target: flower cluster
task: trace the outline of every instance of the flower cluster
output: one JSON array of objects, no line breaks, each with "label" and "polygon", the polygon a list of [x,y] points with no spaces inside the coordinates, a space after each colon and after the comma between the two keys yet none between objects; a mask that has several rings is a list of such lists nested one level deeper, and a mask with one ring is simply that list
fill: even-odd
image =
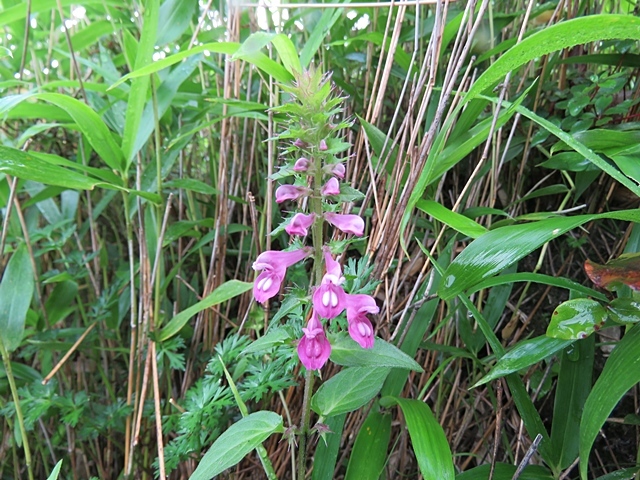
[{"label": "flower cluster", "polygon": [[282,137],[295,138],[287,152],[298,158],[286,170],[287,174],[296,176],[295,184],[282,184],[275,190],[276,203],[295,202],[299,205],[306,205],[308,212],[297,212],[286,222],[285,231],[291,236],[299,237],[302,243],[311,232],[313,246],[304,246],[288,251],[267,251],[258,256],[252,267],[260,273],[254,283],[254,298],[262,304],[279,293],[288,267],[310,256],[325,266],[314,270],[319,273],[325,272],[311,292],[311,313],[297,348],[300,360],[308,370],[320,369],[331,355],[331,345],[325,334],[323,322],[334,319],[345,312],[350,336],[363,348],[372,348],[374,344],[374,329],[367,315],[379,313],[379,309],[373,297],[363,294],[350,294],[344,291],[342,268],[323,238],[325,223],[348,235],[363,236],[365,224],[359,215],[338,213],[341,206],[342,184],[346,171],[343,161],[336,158],[335,154],[347,150],[350,145],[335,137],[334,132],[350,125],[346,123],[335,125],[329,121],[339,111],[336,107],[342,99],[330,97],[331,89],[329,78],[313,70],[299,75],[295,85],[284,89],[296,98],[297,102],[282,106],[279,110],[297,120]]}]

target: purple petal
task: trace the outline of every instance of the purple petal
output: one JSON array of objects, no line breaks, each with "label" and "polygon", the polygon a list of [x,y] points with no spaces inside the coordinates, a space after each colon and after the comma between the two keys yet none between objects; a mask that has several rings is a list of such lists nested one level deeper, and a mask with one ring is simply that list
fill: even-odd
[{"label": "purple petal", "polygon": [[344,179],[346,173],[346,169],[343,163],[338,163],[334,165],[333,165],[331,169],[331,173],[337,177],[341,179]]},{"label": "purple petal", "polygon": [[277,271],[269,268],[262,271],[262,273],[255,279],[253,290],[254,297],[259,303],[263,304],[269,299],[278,294],[284,276],[279,275]]},{"label": "purple petal", "polygon": [[321,140],[320,140],[318,148],[319,151],[326,151],[328,148],[326,141],[323,139]]},{"label": "purple petal", "polygon": [[322,325],[318,320],[316,312],[314,311],[307,325],[307,328],[303,328],[304,335],[298,344],[297,350],[299,358],[307,370],[319,370],[327,361],[331,353],[331,346],[325,335]]},{"label": "purple petal", "polygon": [[312,298],[313,307],[317,314],[324,318],[332,319],[338,316],[345,308],[346,298],[346,294],[341,286],[328,282],[320,285],[314,292]]},{"label": "purple petal", "polygon": [[375,340],[373,328],[370,321],[364,315],[360,315],[349,322],[348,330],[351,337],[355,341],[363,348],[369,349],[373,347]]},{"label": "purple petal", "polygon": [[257,271],[262,270],[268,267],[278,270],[285,269],[303,259],[312,252],[307,248],[303,248],[298,250],[288,251],[276,251],[270,250],[264,252],[258,256],[253,264],[253,269]]},{"label": "purple petal", "polygon": [[313,224],[315,218],[315,214],[310,214],[306,215],[301,213],[297,213],[292,219],[289,224],[285,227],[285,231],[290,235],[307,236],[309,227]]},{"label": "purple petal", "polygon": [[339,182],[336,177],[332,177],[321,189],[321,194],[324,196],[332,196],[340,194],[340,187]]},{"label": "purple petal", "polygon": [[369,295],[363,294],[346,294],[346,301],[347,319],[350,321],[361,315],[368,314],[366,313],[375,314],[379,313],[379,308],[376,303],[374,298]]},{"label": "purple petal", "polygon": [[310,160],[304,157],[300,157],[295,163],[292,169],[296,172],[305,172],[307,171],[310,164]]},{"label": "purple petal", "polygon": [[340,264],[335,260],[334,260],[328,247],[324,247],[324,251],[326,274],[324,275],[322,280],[322,284],[330,282],[336,285],[341,285],[346,279],[342,276],[342,272]]},{"label": "purple petal", "polygon": [[275,194],[277,203],[281,203],[288,200],[296,200],[301,197],[308,193],[308,188],[304,187],[292,185],[282,185],[277,188]]},{"label": "purple petal", "polygon": [[362,236],[364,233],[364,222],[362,218],[357,215],[349,214],[340,214],[329,212],[325,213],[325,220],[333,226],[345,233],[349,233],[358,236]]}]

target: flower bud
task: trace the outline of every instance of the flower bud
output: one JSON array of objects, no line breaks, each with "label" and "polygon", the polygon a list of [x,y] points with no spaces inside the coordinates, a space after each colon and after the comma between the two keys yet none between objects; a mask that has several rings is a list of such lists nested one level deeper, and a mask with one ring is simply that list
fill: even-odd
[{"label": "flower bud", "polygon": [[334,176],[321,188],[321,194],[324,196],[334,196],[340,194],[340,186],[338,181]]},{"label": "flower bud", "polygon": [[323,138],[322,140],[320,140],[318,148],[319,151],[324,151],[328,150],[328,147],[326,142]]},{"label": "flower bud", "polygon": [[277,203],[281,203],[287,200],[296,200],[304,195],[308,194],[309,189],[305,187],[292,185],[282,185],[277,188],[275,194]]},{"label": "flower bud", "polygon": [[332,174],[341,179],[344,179],[346,171],[344,164],[340,163],[338,163],[333,165],[330,171]]},{"label": "flower bud", "polygon": [[306,146],[306,142],[305,142],[299,138],[293,142],[293,145],[299,148],[303,148]]}]

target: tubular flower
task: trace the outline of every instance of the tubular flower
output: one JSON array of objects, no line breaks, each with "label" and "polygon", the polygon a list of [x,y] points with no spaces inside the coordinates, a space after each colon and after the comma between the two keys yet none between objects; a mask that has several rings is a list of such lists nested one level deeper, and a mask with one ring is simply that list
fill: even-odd
[{"label": "tubular flower", "polygon": [[285,231],[290,235],[307,236],[309,227],[313,224],[316,215],[312,213],[307,215],[301,213],[297,213],[292,219],[289,224],[285,227]]},{"label": "tubular flower", "polygon": [[316,312],[323,318],[332,319],[339,315],[346,308],[346,294],[341,286],[345,279],[342,275],[340,264],[333,259],[329,250],[325,249],[324,253],[325,257],[325,262],[327,271],[323,277],[320,285],[315,291],[312,298],[313,305]]},{"label": "tubular flower", "polygon": [[338,180],[334,177],[330,178],[322,188],[320,193],[324,196],[334,196],[340,194],[340,186]]},{"label": "tubular flower", "polygon": [[344,179],[346,171],[345,165],[341,163],[337,163],[337,164],[332,165],[330,172],[337,177],[341,179]]},{"label": "tubular flower", "polygon": [[292,251],[266,251],[259,255],[253,264],[253,269],[261,272],[255,280],[253,289],[254,297],[259,303],[263,303],[277,294],[284,279],[287,268],[305,258],[311,252],[307,249],[300,249]]},{"label": "tubular flower", "polygon": [[331,353],[331,346],[325,335],[322,325],[318,319],[314,310],[306,328],[303,328],[304,335],[298,344],[297,350],[299,358],[307,370],[319,370],[327,361]]},{"label": "tubular flower", "polygon": [[372,324],[366,316],[367,313],[376,314],[379,312],[379,308],[372,296],[361,294],[356,294],[352,295],[346,294],[346,305],[348,325],[348,331],[353,340],[357,342],[362,348],[372,348],[375,340]]},{"label": "tubular flower", "polygon": [[358,236],[362,236],[364,233],[364,221],[360,216],[351,214],[339,214],[331,212],[327,212],[324,216],[328,223],[345,233],[349,233]]},{"label": "tubular flower", "polygon": [[328,146],[324,138],[319,142],[318,149],[320,151],[324,151],[328,150]]},{"label": "tubular flower", "polygon": [[277,188],[275,194],[277,203],[281,203],[287,200],[296,200],[301,197],[308,193],[308,188],[300,186],[290,185],[282,185]]},{"label": "tubular flower", "polygon": [[293,167],[293,170],[298,173],[307,171],[310,164],[310,160],[304,157],[300,157],[295,163]]}]

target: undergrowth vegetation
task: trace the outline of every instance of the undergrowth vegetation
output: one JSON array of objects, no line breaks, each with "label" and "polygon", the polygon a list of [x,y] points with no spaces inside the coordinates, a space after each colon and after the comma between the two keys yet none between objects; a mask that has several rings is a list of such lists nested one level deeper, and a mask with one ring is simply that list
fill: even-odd
[{"label": "undergrowth vegetation", "polygon": [[[114,1],[2,0],[0,58],[0,203],[2,220],[0,245],[0,478],[205,478],[356,479],[398,478],[453,479],[633,479],[639,468],[640,291],[640,85],[640,4],[631,0],[556,0],[551,2],[488,0],[302,5],[183,0]],[[265,253],[303,252],[315,261],[265,262]],[[360,217],[364,230],[341,223]],[[297,192],[286,198],[279,187],[289,184]],[[317,316],[322,304],[341,311]],[[310,227],[314,242],[301,241]]]}]

